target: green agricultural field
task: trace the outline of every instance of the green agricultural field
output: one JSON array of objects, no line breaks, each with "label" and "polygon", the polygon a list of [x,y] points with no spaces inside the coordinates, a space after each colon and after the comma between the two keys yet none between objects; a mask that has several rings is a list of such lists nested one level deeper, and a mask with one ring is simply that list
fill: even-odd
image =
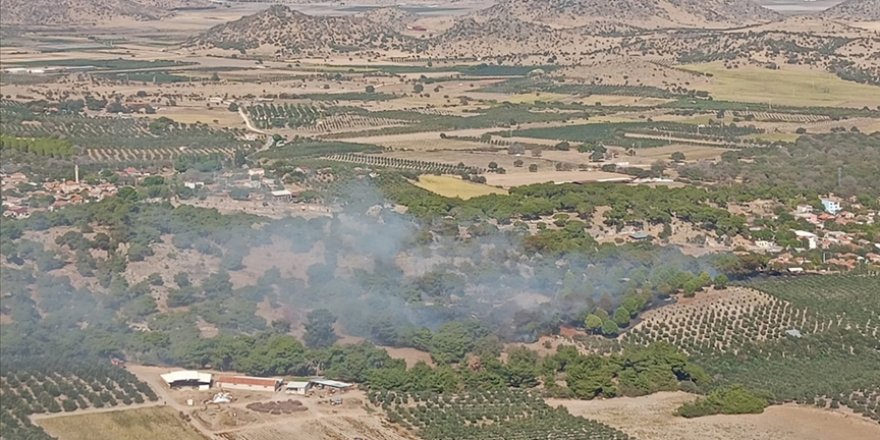
[{"label": "green agricultural field", "polygon": [[460,439],[483,440],[497,439],[520,440],[544,438],[558,439],[609,440],[632,440],[631,436],[596,421],[573,416],[563,408],[551,408],[538,397],[527,393],[510,390],[492,391],[481,391],[463,394],[437,394],[373,393],[370,397],[373,404],[383,406],[391,422],[409,427],[425,440],[456,440]]},{"label": "green agricultural field", "polygon": [[[635,148],[659,147],[668,144],[665,136],[690,139],[736,142],[739,137],[760,132],[761,131],[752,127],[729,125],[714,125],[700,126],[675,122],[629,122],[609,123],[601,122],[555,127],[537,128],[514,131],[512,135],[516,136],[590,143],[600,142]],[[632,139],[625,136],[630,133],[635,133],[648,136],[648,138]],[[498,135],[504,136],[507,134],[499,131]]]},{"label": "green agricultural field", "polygon": [[[683,315],[641,328],[628,335],[627,340],[639,344],[662,341],[672,343],[688,353],[716,379],[715,386],[742,384],[748,389],[765,393],[776,403],[795,401],[804,404],[813,404],[821,407],[843,405],[867,417],[880,421],[880,353],[876,348],[880,332],[880,276],[812,276],[775,278],[751,281],[745,285],[762,293],[765,297],[744,295],[732,297],[733,293],[720,297],[731,303],[723,306],[723,310],[708,308],[693,309]],[[797,330],[793,336],[787,332]]]},{"label": "green agricultural field", "polygon": [[182,420],[176,411],[167,407],[157,407],[144,409],[118,411],[81,415],[65,416],[43,419],[38,422],[48,433],[62,440],[149,440],[164,439],[187,440],[204,440],[203,436],[198,433],[193,427]]},{"label": "green agricultural field", "polygon": [[707,86],[709,92],[715,99],[772,104],[776,105],[842,107],[860,108],[864,106],[875,107],[880,100],[880,87],[845,81],[830,73],[805,71],[788,69],[772,70],[755,67],[750,67],[733,70],[726,69],[719,63],[708,63],[681,66],[689,70],[711,74],[713,78],[711,84]]}]

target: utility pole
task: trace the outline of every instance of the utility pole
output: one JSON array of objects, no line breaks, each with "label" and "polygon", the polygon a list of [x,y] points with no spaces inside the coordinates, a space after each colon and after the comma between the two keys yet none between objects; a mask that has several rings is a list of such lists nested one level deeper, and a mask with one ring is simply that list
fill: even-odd
[{"label": "utility pole", "polygon": [[838,183],[837,181],[838,190],[842,185],[842,167],[838,167]]}]

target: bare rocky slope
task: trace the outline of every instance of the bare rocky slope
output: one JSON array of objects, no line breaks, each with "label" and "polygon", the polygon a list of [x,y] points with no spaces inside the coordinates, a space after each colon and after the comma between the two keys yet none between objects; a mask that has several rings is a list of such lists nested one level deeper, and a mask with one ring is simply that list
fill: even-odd
[{"label": "bare rocky slope", "polygon": [[206,0],[3,0],[0,4],[0,23],[7,25],[37,26],[42,25],[81,25],[105,22],[117,19],[132,19],[141,21],[156,20],[172,15],[176,9],[192,7],[206,7],[211,4]]},{"label": "bare rocky slope", "polygon": [[827,18],[849,21],[876,21],[880,20],[880,0],[848,0],[825,11],[821,15]]}]

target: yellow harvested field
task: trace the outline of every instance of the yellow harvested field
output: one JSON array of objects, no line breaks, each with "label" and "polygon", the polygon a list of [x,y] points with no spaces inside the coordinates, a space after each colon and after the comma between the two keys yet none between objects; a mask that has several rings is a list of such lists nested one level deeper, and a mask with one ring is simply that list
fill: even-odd
[{"label": "yellow harvested field", "polygon": [[181,419],[177,411],[169,407],[155,407],[143,409],[125,410],[78,415],[62,416],[43,419],[37,421],[49,434],[62,440],[149,440],[164,439],[187,440],[204,440],[204,436],[198,433],[196,429]]},{"label": "yellow harvested field", "polygon": [[457,197],[465,200],[476,197],[492,194],[507,194],[506,190],[486,185],[465,181],[457,177],[448,176],[422,175],[414,184],[419,187],[443,196],[453,198]]},{"label": "yellow harvested field", "polygon": [[486,174],[488,184],[508,188],[539,183],[578,183],[601,182],[625,182],[631,180],[633,177],[623,174],[614,173],[599,171],[547,171],[529,172],[522,171],[518,172],[510,172],[506,174]]},{"label": "yellow harvested field", "polygon": [[880,87],[845,81],[830,73],[824,72],[787,69],[772,70],[756,67],[748,67],[731,70],[718,63],[709,63],[681,66],[686,69],[713,75],[711,82],[705,86],[715,99],[722,100],[764,103],[776,105],[851,107],[875,106],[880,100]]}]

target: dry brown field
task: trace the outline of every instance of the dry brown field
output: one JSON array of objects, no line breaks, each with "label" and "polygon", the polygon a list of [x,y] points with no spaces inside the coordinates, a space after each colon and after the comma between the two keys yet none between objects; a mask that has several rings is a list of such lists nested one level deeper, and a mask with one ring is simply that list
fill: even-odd
[{"label": "dry brown field", "polygon": [[167,407],[155,407],[151,408],[113,411],[79,415],[75,414],[42,419],[38,422],[49,434],[61,440],[148,440],[165,439],[186,440],[202,440],[206,438],[180,417],[174,409]]},{"label": "dry brown field", "polygon": [[572,414],[591,418],[607,424],[641,440],[850,440],[872,440],[880,438],[880,425],[846,411],[831,411],[808,407],[789,405],[768,407],[762,414],[746,415],[719,415],[688,419],[675,416],[674,412],[681,404],[695,400],[697,396],[681,392],[663,392],[633,399],[628,397],[588,401],[548,399],[547,403],[553,406],[561,405],[567,408]]}]

